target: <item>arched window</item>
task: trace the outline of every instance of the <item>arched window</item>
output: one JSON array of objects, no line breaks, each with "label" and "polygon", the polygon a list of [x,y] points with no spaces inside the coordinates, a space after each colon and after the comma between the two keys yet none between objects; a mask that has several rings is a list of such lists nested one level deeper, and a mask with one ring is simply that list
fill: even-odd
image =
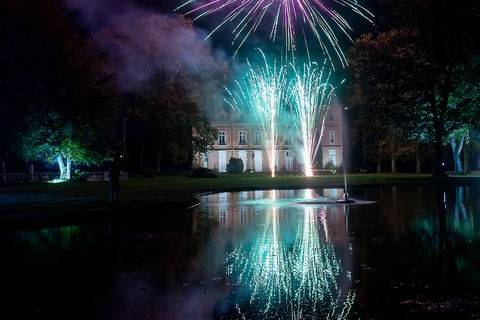
[{"label": "arched window", "polygon": [[261,143],[261,132],[259,131],[254,131],[254,144],[256,145],[260,145]]},{"label": "arched window", "polygon": [[218,134],[218,144],[221,145],[225,145],[226,143],[226,135],[225,131],[219,131]]},{"label": "arched window", "polygon": [[247,144],[246,139],[246,131],[240,131],[238,132],[239,136],[239,145],[245,145]]},{"label": "arched window", "polygon": [[329,149],[329,162],[336,166],[337,165],[336,150],[334,149]]}]

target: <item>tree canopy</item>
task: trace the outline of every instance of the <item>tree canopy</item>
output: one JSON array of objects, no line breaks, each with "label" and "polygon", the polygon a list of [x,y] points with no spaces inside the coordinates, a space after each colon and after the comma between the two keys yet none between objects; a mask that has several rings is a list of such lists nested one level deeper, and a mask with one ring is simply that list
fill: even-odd
[{"label": "tree canopy", "polygon": [[474,1],[409,1],[383,0],[385,15],[379,19],[378,32],[361,36],[349,53],[349,60],[351,68],[347,99],[351,104],[355,131],[373,137],[378,156],[387,152],[394,158],[396,149],[400,143],[407,147],[402,154],[427,142],[431,145],[435,155],[435,173],[440,174],[444,171],[444,146],[452,132],[468,125],[472,130],[479,113],[477,101],[479,77],[477,70],[478,51],[477,53],[478,29],[471,28],[468,24],[480,20],[480,14]]}]

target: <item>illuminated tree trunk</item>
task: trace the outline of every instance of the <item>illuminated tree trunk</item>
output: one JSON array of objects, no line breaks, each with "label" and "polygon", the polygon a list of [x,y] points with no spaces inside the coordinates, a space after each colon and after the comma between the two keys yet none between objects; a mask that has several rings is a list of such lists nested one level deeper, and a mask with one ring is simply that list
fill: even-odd
[{"label": "illuminated tree trunk", "polygon": [[66,180],[70,180],[71,176],[71,167],[72,163],[71,159],[67,158],[66,161],[66,170],[65,177],[66,175]]},{"label": "illuminated tree trunk", "polygon": [[61,155],[58,155],[57,158],[57,162],[59,166],[60,174],[60,179],[65,179],[66,172],[66,168],[65,164]]},{"label": "illuminated tree trunk", "polygon": [[57,162],[59,166],[60,174],[60,179],[65,180],[70,180],[71,176],[71,159],[65,159],[60,155],[58,156],[57,157]]},{"label": "illuminated tree trunk", "polygon": [[456,138],[451,136],[450,140],[455,166],[455,173],[458,174],[462,174],[464,173],[463,168],[461,156],[462,156],[462,151],[465,138],[463,135],[458,142]]}]

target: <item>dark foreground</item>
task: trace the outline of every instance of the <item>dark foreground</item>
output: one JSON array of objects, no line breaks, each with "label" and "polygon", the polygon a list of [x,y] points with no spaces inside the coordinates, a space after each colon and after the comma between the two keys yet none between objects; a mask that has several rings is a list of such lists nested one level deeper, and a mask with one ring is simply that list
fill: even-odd
[{"label": "dark foreground", "polygon": [[11,229],[0,232],[0,280],[3,296],[0,302],[0,319],[243,319],[323,319],[381,319],[480,319],[480,257],[480,212],[479,187],[458,185],[439,187],[388,186],[378,187],[355,187],[350,191],[354,197],[378,202],[362,206],[310,206],[296,203],[301,199],[323,195],[334,197],[341,195],[341,190],[314,190],[266,191],[214,194],[203,197],[200,206],[194,210],[182,210],[172,214],[140,216],[133,212],[128,220],[103,221],[30,230]]}]

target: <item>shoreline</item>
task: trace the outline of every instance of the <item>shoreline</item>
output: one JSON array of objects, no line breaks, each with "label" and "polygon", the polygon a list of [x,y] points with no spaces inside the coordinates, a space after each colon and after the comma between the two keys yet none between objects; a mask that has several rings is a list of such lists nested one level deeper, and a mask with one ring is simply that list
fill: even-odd
[{"label": "shoreline", "polygon": [[[58,184],[35,184],[0,187],[0,221],[2,229],[36,226],[75,223],[83,224],[98,221],[107,221],[137,219],[153,219],[159,215],[189,212],[199,205],[199,197],[209,193],[252,191],[259,190],[321,188],[343,188],[343,176],[318,176],[311,178],[296,176],[279,176],[275,179],[260,175],[221,175],[217,178],[188,178],[184,176],[169,176],[153,178],[134,178],[122,183],[119,202],[115,203],[108,202],[107,197],[108,186],[106,182],[86,182]],[[348,186],[365,188],[391,186],[417,186],[421,187],[436,186],[468,185],[480,182],[480,176],[473,175],[438,178],[427,175],[405,174],[360,174],[358,175],[348,175]]]}]

